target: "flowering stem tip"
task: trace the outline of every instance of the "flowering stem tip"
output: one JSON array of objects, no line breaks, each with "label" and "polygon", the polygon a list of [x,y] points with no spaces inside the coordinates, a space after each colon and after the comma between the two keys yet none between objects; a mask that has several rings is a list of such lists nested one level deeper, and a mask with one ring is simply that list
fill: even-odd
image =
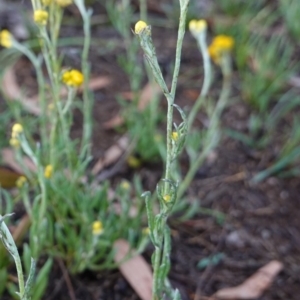
[{"label": "flowering stem tip", "polygon": [[0,31],[0,45],[3,47],[8,48],[12,47],[12,41],[13,39],[11,33],[7,30],[4,30]]},{"label": "flowering stem tip", "polygon": [[33,17],[34,21],[36,24],[45,26],[47,24],[48,16],[48,12],[44,10],[35,10],[34,13]]},{"label": "flowering stem tip", "polygon": [[75,69],[72,69],[68,71],[63,72],[62,79],[63,83],[64,83],[69,86],[78,87],[83,83],[84,79],[84,78],[83,74],[79,71]]},{"label": "flowering stem tip", "polygon": [[134,30],[136,34],[139,34],[148,26],[147,23],[141,20],[139,21],[135,24],[135,26]]}]

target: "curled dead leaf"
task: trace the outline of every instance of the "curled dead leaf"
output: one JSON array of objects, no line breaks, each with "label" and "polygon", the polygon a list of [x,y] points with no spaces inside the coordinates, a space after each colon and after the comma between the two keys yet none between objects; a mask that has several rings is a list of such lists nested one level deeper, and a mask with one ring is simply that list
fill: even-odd
[{"label": "curled dead leaf", "polygon": [[122,262],[129,253],[134,255],[134,252],[127,241],[120,239],[115,242],[114,247],[116,250],[115,261],[118,263],[123,262],[119,266],[119,270],[138,295],[142,300],[152,300],[152,272],[150,267],[143,257],[141,255],[137,255],[133,256],[129,259]]},{"label": "curled dead leaf", "polygon": [[229,288],[225,288],[220,290],[212,296],[212,299],[224,299],[228,300],[247,299],[256,299],[260,297],[265,290],[269,287],[276,276],[283,268],[283,264],[279,261],[273,260],[261,268],[254,274],[241,284],[235,287]]}]

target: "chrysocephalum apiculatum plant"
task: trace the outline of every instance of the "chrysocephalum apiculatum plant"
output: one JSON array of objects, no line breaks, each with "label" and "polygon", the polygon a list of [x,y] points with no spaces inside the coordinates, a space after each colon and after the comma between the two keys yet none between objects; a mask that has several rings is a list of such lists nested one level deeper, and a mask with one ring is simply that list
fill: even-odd
[{"label": "chrysocephalum apiculatum plant", "polygon": [[[63,66],[64,61],[58,49],[60,28],[64,10],[73,1],[61,0],[32,0],[33,11],[32,18],[36,25],[36,30],[41,48],[41,53],[34,52],[25,44],[19,42],[6,30],[0,32],[0,44],[7,48],[13,48],[27,57],[35,68],[38,86],[38,114],[36,118],[39,125],[36,132],[39,139],[33,139],[31,131],[23,120],[16,117],[18,121],[12,128],[10,144],[14,149],[16,158],[23,170],[23,174],[17,182],[19,193],[17,198],[22,200],[30,220],[29,246],[24,245],[23,257],[26,273],[29,269],[27,261],[31,256],[38,259],[42,254],[61,258],[71,273],[80,273],[87,269],[95,270],[115,268],[113,243],[116,239],[125,238],[141,252],[144,247],[147,236],[141,232],[140,226],[145,206],[143,200],[139,198],[134,201],[129,201],[131,193],[131,185],[116,188],[113,200],[108,194],[108,183],[96,184],[91,189],[90,178],[86,177],[87,166],[91,158],[91,118],[92,96],[88,88],[90,66],[88,59],[90,40],[90,24],[91,10],[86,9],[83,0],[73,0],[83,19],[84,42],[81,57],[81,67]],[[71,140],[70,133],[73,117],[72,110],[77,104],[83,111],[83,132],[80,140]],[[82,101],[75,102],[79,86],[82,90]],[[137,210],[134,217],[128,213],[134,204]],[[123,208],[120,214],[114,206],[115,201]],[[24,158],[32,161],[31,168],[24,164]],[[36,292],[32,299],[40,299]],[[45,67],[48,77],[43,74]],[[47,272],[43,274],[47,281]],[[39,275],[35,283],[38,284]],[[135,182],[135,188],[139,184]]]},{"label": "chrysocephalum apiculatum plant", "polygon": [[[170,230],[167,224],[167,220],[176,201],[178,184],[171,176],[172,164],[182,149],[187,131],[187,121],[184,113],[179,106],[174,103],[178,77],[180,66],[182,43],[185,32],[186,18],[189,2],[189,0],[180,0],[180,19],[176,51],[176,57],[171,89],[168,88],[163,76],[159,65],[157,59],[151,36],[151,26],[147,25],[144,21],[137,22],[135,26],[135,32],[138,37],[146,59],[158,84],[161,88],[167,100],[168,107],[167,116],[167,154],[164,178],[157,184],[157,196],[159,200],[160,210],[158,214],[154,216],[152,203],[149,191],[144,194],[146,202],[149,230],[149,235],[155,248],[152,260],[153,269],[154,273],[153,278],[153,293],[152,300],[158,300],[163,299],[166,295],[173,299],[181,299],[180,293],[177,289],[173,290],[167,278],[168,273],[170,269],[170,261],[171,241]],[[173,111],[174,107],[179,111],[183,120],[180,125],[173,127]]]},{"label": "chrysocephalum apiculatum plant", "polygon": [[[146,203],[150,238],[155,248],[152,259],[153,271],[153,300],[159,300],[168,297],[172,299],[181,299],[180,293],[177,289],[173,290],[167,278],[168,273],[170,269],[170,259],[171,243],[170,230],[167,224],[167,220],[171,213],[177,199],[180,199],[189,186],[197,170],[212,149],[214,149],[218,143],[220,134],[219,125],[220,116],[228,101],[230,90],[231,68],[231,62],[229,53],[233,46],[234,42],[232,38],[227,36],[217,36],[208,49],[206,43],[206,29],[207,25],[204,20],[194,20],[188,25],[191,32],[196,39],[203,57],[204,65],[204,80],[201,92],[188,118],[180,107],[174,103],[180,65],[182,44],[185,31],[186,14],[189,2],[188,0],[180,0],[180,18],[176,50],[175,64],[171,88],[169,89],[164,79],[159,65],[157,59],[155,49],[152,42],[151,31],[151,26],[142,21],[138,21],[135,26],[135,33],[138,37],[146,59],[151,69],[155,79],[161,88],[167,100],[168,107],[167,116],[167,124],[166,143],[167,153],[164,178],[158,183],[156,191],[159,202],[159,213],[155,215],[153,211],[153,198],[149,192],[144,193]],[[220,66],[224,77],[222,90],[218,101],[213,112],[210,116],[210,124],[205,135],[201,150],[183,180],[179,182],[174,179],[172,168],[172,164],[176,159],[184,146],[185,141],[189,128],[192,124],[198,111],[203,104],[208,92],[211,82],[211,67],[210,56],[216,64]],[[182,118],[182,123],[178,125],[173,124],[173,111],[174,107],[178,110]]]}]

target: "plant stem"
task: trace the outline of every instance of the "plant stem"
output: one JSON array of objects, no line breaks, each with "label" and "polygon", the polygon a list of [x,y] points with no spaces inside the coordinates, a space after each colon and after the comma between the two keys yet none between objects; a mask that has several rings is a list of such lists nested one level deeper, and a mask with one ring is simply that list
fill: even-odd
[{"label": "plant stem", "polygon": [[171,90],[169,97],[167,97],[168,102],[167,123],[167,157],[166,162],[165,179],[171,179],[171,169],[172,147],[172,141],[173,111],[173,107],[177,85],[181,59],[181,55],[183,40],[185,32],[186,20],[187,9],[189,0],[182,5],[180,12],[180,18],[177,41],[176,50],[175,65],[173,75]]},{"label": "plant stem", "polygon": [[160,292],[159,285],[160,285],[159,281],[160,279],[158,274],[161,262],[162,248],[162,242],[161,240],[159,246],[155,246],[154,258],[153,271],[153,287],[152,300],[156,300],[160,299],[158,297]]},{"label": "plant stem", "polygon": [[204,73],[204,79],[201,91],[199,96],[196,101],[196,102],[191,111],[188,118],[188,127],[191,128],[196,116],[206,97],[210,87],[211,81],[211,65],[206,43],[205,38],[206,40],[206,34],[202,33],[201,33],[197,39],[197,42],[203,57]]},{"label": "plant stem", "polygon": [[92,133],[91,108],[91,101],[89,92],[88,87],[89,79],[90,65],[88,59],[89,52],[91,41],[90,23],[90,19],[91,11],[86,10],[83,0],[76,0],[75,2],[79,10],[83,20],[84,38],[84,42],[82,54],[81,59],[81,66],[84,77],[83,90],[83,114],[84,116],[83,133],[81,145],[80,156],[82,159],[86,155],[90,155],[91,149],[90,141]]},{"label": "plant stem", "polygon": [[19,254],[18,253],[14,255],[14,258],[16,266],[18,279],[19,287],[20,292],[21,300],[27,300],[23,298],[25,291],[24,277],[23,272],[21,261]]}]

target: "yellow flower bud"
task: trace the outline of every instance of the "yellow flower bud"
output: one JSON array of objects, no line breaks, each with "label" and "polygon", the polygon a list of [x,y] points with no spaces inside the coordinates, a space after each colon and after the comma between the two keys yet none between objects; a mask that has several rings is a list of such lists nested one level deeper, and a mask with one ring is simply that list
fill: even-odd
[{"label": "yellow flower bud", "polygon": [[212,44],[217,47],[224,51],[232,50],[234,45],[234,39],[232,37],[224,35],[217,35],[213,40]]},{"label": "yellow flower bud", "polygon": [[141,166],[141,161],[136,157],[131,155],[131,156],[128,157],[127,160],[128,165],[132,168],[137,168]]},{"label": "yellow flower bud", "polygon": [[225,52],[228,52],[232,50],[234,46],[234,40],[232,37],[224,35],[219,35],[215,37],[212,42],[208,49],[209,54],[212,59],[215,63],[219,64],[222,56]]},{"label": "yellow flower bud", "polygon": [[27,181],[27,178],[25,176],[21,176],[17,179],[16,184],[16,185],[18,188],[22,188]]},{"label": "yellow flower bud", "polygon": [[8,30],[4,30],[0,31],[0,45],[6,48],[8,48],[12,47],[12,44],[13,38],[11,34]]},{"label": "yellow flower bud", "polygon": [[204,20],[191,20],[189,23],[189,30],[192,32],[199,33],[203,31],[204,30],[206,30],[207,26],[207,22]]},{"label": "yellow flower bud", "polygon": [[19,148],[20,146],[20,141],[16,138],[11,138],[9,142],[10,145],[14,148]]},{"label": "yellow flower bud", "polygon": [[55,107],[54,103],[49,103],[47,109],[47,110],[51,112],[52,111],[54,111]]},{"label": "yellow flower bud", "polygon": [[48,165],[45,167],[44,174],[45,178],[49,179],[50,178],[52,177],[53,171],[53,167],[52,165]]},{"label": "yellow flower bud", "polygon": [[34,17],[33,15],[34,22],[38,24],[39,25],[45,25],[47,24],[48,16],[48,12],[44,10],[35,10],[34,13]]},{"label": "yellow flower bud", "polygon": [[134,30],[136,34],[140,34],[147,26],[147,23],[141,20],[139,21],[135,24],[135,28]]},{"label": "yellow flower bud", "polygon": [[12,135],[12,139],[16,139],[19,135],[19,134],[23,132],[23,128],[21,124],[17,123],[15,124],[14,124],[12,128],[12,132],[11,137]]},{"label": "yellow flower bud", "polygon": [[163,198],[165,202],[169,202],[171,200],[171,196],[168,194],[167,194],[163,196]]},{"label": "yellow flower bud", "polygon": [[172,132],[172,139],[175,141],[177,141],[179,136],[177,131],[173,131],[175,132]]},{"label": "yellow flower bud", "polygon": [[92,230],[93,235],[100,235],[102,234],[104,230],[103,225],[101,221],[95,221],[94,223],[93,221]]},{"label": "yellow flower bud", "polygon": [[62,82],[69,86],[79,87],[83,82],[84,81],[84,77],[82,73],[79,71],[75,69],[73,69],[69,71],[65,71],[62,76]]},{"label": "yellow flower bud", "polygon": [[122,189],[127,190],[131,189],[130,188],[130,184],[127,180],[123,180],[121,183],[121,185],[120,185]]},{"label": "yellow flower bud", "polygon": [[145,235],[149,235],[150,233],[150,228],[148,227],[146,227],[142,229],[142,234]]}]

